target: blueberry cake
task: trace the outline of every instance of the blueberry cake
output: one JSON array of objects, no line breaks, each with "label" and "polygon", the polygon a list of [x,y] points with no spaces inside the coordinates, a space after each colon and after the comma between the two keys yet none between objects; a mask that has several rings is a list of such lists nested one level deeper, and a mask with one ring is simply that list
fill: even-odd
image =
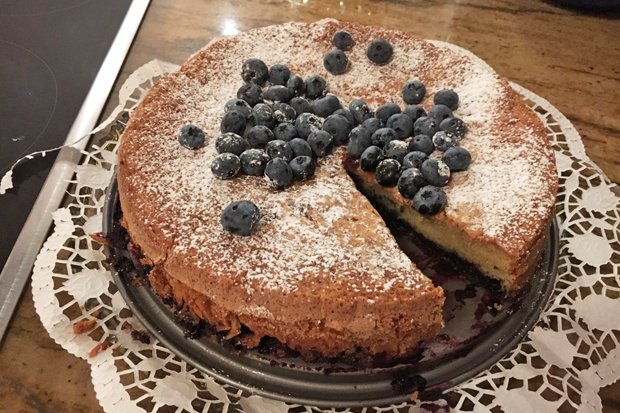
[{"label": "blueberry cake", "polygon": [[121,140],[117,182],[124,221],[133,247],[141,251],[143,263],[150,265],[149,281],[156,293],[252,348],[267,335],[302,353],[334,356],[351,353],[397,357],[412,353],[421,341],[437,336],[442,326],[443,290],[424,276],[399,247],[369,198],[408,224],[428,240],[478,266],[485,275],[499,279],[507,291],[517,290],[527,279],[542,250],[557,190],[554,156],[541,123],[506,82],[474,55],[446,43],[422,40],[404,33],[329,20],[309,24],[291,23],[257,29],[236,36],[217,39],[189,59],[178,71],[162,77],[135,110]]}]

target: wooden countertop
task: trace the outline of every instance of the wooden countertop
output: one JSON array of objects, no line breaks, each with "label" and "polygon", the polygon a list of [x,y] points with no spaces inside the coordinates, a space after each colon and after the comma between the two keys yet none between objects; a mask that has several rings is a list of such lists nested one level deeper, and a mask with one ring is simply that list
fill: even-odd
[{"label": "wooden countertop", "polygon": [[[226,30],[242,30],[291,20],[312,21],[328,17],[403,30],[427,38],[449,41],[472,51],[485,60],[503,76],[524,86],[547,99],[570,119],[581,134],[588,156],[599,165],[612,181],[620,183],[620,31],[619,14],[582,14],[539,1],[507,1],[463,0],[450,5],[442,2],[372,1],[293,0],[245,1],[153,0],[116,84],[114,95],[127,76],[141,65],[155,58],[180,63],[214,37]],[[44,330],[34,310],[30,288],[24,294],[5,341],[0,349],[0,412],[102,412],[93,392],[88,363],[72,356],[54,343]],[[604,413],[620,413],[620,382],[600,390]],[[114,96],[108,103],[104,113],[108,114],[117,102]]]}]

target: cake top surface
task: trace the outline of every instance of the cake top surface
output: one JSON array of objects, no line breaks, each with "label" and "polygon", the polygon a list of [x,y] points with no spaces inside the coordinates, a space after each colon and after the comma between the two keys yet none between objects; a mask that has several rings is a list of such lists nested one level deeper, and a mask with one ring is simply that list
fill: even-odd
[{"label": "cake top surface", "polygon": [[[372,107],[391,101],[403,106],[401,91],[405,81],[419,79],[427,86],[427,97],[444,88],[455,89],[461,100],[455,114],[463,119],[469,130],[461,145],[469,150],[474,160],[467,171],[455,175],[445,189],[448,199],[445,211],[431,219],[448,219],[472,235],[494,240],[503,248],[519,252],[539,230],[537,223],[547,219],[554,198],[555,170],[552,154],[541,126],[504,80],[473,54],[446,43],[424,41],[403,33],[326,20],[312,24],[290,23],[257,29],[233,37],[218,39],[196,54],[178,72],[163,78],[134,114],[123,139],[119,177],[133,208],[140,211],[142,229],[159,243],[167,256],[217,275],[242,274],[249,292],[258,288],[292,290],[309,277],[324,277],[349,284],[351,289],[374,293],[397,288],[416,289],[429,284],[399,248],[376,212],[354,186],[341,164],[341,151],[319,161],[316,178],[281,191],[272,190],[262,178],[246,176],[224,181],[214,178],[208,166],[217,154],[214,147],[225,102],[234,97],[243,82],[240,76],[241,63],[249,57],[261,58],[270,66],[277,63],[287,64],[292,73],[304,78],[315,74],[326,78],[329,89],[346,106],[353,98],[362,98]],[[218,221],[222,210],[229,202],[245,198],[257,203],[263,216],[257,232],[249,237],[238,237],[225,232]],[[357,44],[347,54],[351,64],[348,72],[334,77],[324,69],[321,56],[331,48],[331,35],[340,28],[350,32]],[[366,46],[373,38],[387,38],[394,47],[394,56],[386,66],[373,65],[366,57]],[[207,145],[196,151],[187,150],[177,143],[178,129],[189,122],[205,130]],[[422,103],[428,110],[433,100],[428,98]]]}]

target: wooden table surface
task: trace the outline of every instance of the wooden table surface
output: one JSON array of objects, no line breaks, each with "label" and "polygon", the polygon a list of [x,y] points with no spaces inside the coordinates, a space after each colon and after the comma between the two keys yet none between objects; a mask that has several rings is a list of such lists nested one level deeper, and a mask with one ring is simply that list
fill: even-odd
[{"label": "wooden table surface", "polygon": [[[311,21],[328,17],[403,30],[427,38],[449,41],[472,51],[485,60],[503,76],[546,98],[571,120],[581,134],[588,156],[601,167],[612,181],[620,183],[620,22],[618,13],[585,14],[560,8],[541,1],[510,1],[465,0],[451,3],[396,0],[382,2],[376,1],[289,0],[245,1],[153,0],[115,87],[114,97],[127,76],[141,65],[155,58],[180,63],[214,37],[227,31],[242,30],[292,20]],[[0,350],[0,412],[102,412],[93,391],[88,364],[68,354],[47,335],[34,310],[29,288],[24,294],[7,336]],[[620,412],[620,382],[601,390],[604,413]],[[113,96],[105,109],[106,115],[117,103]]]}]

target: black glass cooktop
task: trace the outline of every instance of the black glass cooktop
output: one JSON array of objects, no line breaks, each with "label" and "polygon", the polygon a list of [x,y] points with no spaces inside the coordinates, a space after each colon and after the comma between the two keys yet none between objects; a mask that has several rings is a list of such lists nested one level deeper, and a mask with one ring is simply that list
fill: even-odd
[{"label": "black glass cooktop", "polygon": [[[16,160],[29,153],[62,145],[132,1],[130,0],[0,0],[0,178]],[[14,172],[14,188],[0,197],[0,270],[4,264],[55,159],[55,155],[38,158],[19,165]]]}]

